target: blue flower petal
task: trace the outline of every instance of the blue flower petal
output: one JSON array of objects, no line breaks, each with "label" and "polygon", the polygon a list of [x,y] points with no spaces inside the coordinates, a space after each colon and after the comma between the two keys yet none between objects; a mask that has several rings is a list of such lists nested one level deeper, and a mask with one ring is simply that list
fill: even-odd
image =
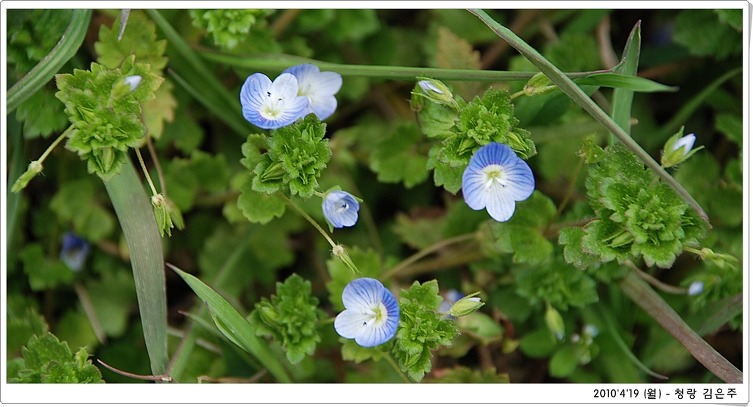
[{"label": "blue flower petal", "polygon": [[399,306],[394,296],[377,280],[370,278],[359,278],[350,282],[343,291],[342,299],[346,309],[336,317],[334,325],[335,329],[340,336],[350,339],[355,339],[356,343],[364,347],[370,347],[377,346],[390,340],[396,333],[399,322]]},{"label": "blue flower petal", "polygon": [[493,142],[481,147],[475,152],[463,174],[462,181],[463,196],[467,204],[474,210],[479,210],[486,208],[489,214],[497,221],[508,221],[512,216],[515,209],[515,202],[525,200],[532,194],[535,187],[535,181],[531,169],[510,147],[503,144]]},{"label": "blue flower petal", "polygon": [[308,112],[316,114],[319,119],[323,120],[333,114],[337,106],[337,101],[334,95],[339,91],[342,85],[342,76],[335,72],[321,72],[317,66],[312,64],[303,64],[288,68],[283,72],[293,74],[298,81],[298,94],[309,98]]},{"label": "blue flower petal", "polygon": [[297,95],[298,84],[294,76],[290,74],[282,74],[273,82],[265,75],[258,72],[248,77],[241,89],[240,98],[244,118],[256,126],[265,129],[275,129],[291,124],[306,114],[308,107],[308,98]]},{"label": "blue flower petal", "polygon": [[349,193],[342,191],[331,191],[324,199],[322,203],[322,209],[326,219],[334,228],[350,227],[356,224],[358,217],[358,213],[360,206],[357,200]]}]

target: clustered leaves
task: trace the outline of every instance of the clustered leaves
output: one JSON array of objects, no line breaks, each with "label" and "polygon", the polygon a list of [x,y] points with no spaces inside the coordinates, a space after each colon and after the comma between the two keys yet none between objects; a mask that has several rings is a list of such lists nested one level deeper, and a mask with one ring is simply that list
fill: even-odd
[{"label": "clustered leaves", "polygon": [[241,161],[244,166],[252,172],[252,190],[260,193],[271,194],[286,189],[293,195],[304,197],[311,197],[318,186],[318,179],[326,166],[332,154],[328,144],[328,140],[324,139],[326,125],[320,122],[315,115],[309,114],[302,121],[271,131],[269,136],[254,134],[250,135],[242,147],[244,157]]},{"label": "clustered leaves", "polygon": [[[93,62],[89,71],[76,69],[73,74],[59,74],[55,77],[60,91],[55,94],[66,106],[65,111],[73,127],[66,145],[68,149],[75,152],[86,162],[89,173],[97,173],[104,181],[117,174],[127,157],[126,153],[129,148],[138,146],[142,141],[145,131],[141,118],[141,104],[152,97],[163,79],[150,72],[148,64],[135,63],[135,57],[131,56],[125,60],[120,68],[108,69],[103,65]],[[132,92],[124,78],[138,74],[143,80]]]},{"label": "clustered leaves", "polygon": [[461,188],[462,174],[472,155],[477,149],[492,142],[497,142],[510,146],[522,159],[528,159],[537,153],[529,131],[518,127],[518,120],[513,114],[514,110],[509,93],[500,89],[490,89],[481,97],[476,96],[471,102],[467,103],[456,97],[460,109],[457,111],[449,106],[431,102],[420,104],[424,99],[414,98],[414,107],[420,109],[418,116],[423,132],[430,137],[440,137],[441,141],[434,146],[429,153],[427,168],[434,170],[435,184],[444,186],[448,191],[455,193]]},{"label": "clustered leaves", "polygon": [[294,274],[281,283],[276,283],[276,294],[257,303],[249,318],[256,330],[257,335],[271,335],[281,344],[289,361],[294,364],[299,363],[307,355],[312,355],[321,338],[317,330],[317,324],[323,312],[317,308],[319,300],[311,294],[311,283]]},{"label": "clustered leaves", "polygon": [[233,50],[247,38],[252,27],[267,16],[272,13],[272,10],[254,9],[221,9],[217,10],[190,10],[193,26],[206,30],[211,36],[215,45],[226,51]]},{"label": "clustered leaves", "polygon": [[399,302],[401,315],[394,348],[392,352],[396,357],[401,368],[413,381],[420,381],[426,373],[431,370],[431,352],[441,346],[449,346],[458,333],[454,321],[442,317],[438,310],[443,298],[438,295],[438,285],[436,279],[424,283],[414,282],[408,290],[401,290]]},{"label": "clustered leaves", "polygon": [[88,359],[86,348],[81,348],[74,355],[65,342],[60,342],[53,334],[47,333],[41,336],[32,336],[28,343],[22,350],[23,362],[18,368],[16,377],[10,377],[9,381],[16,383],[103,383],[100,372]]},{"label": "clustered leaves", "polygon": [[[617,144],[606,148],[602,159],[590,166],[586,184],[589,201],[598,218],[582,228],[583,234],[578,245],[577,232],[565,227],[560,236],[560,243],[566,244],[565,255],[568,261],[579,267],[586,267],[596,259],[602,262],[616,261],[621,262],[634,259],[642,259],[647,266],[670,267],[684,246],[696,246],[705,232],[703,225],[694,212],[666,185],[650,170],[645,168],[641,162],[623,146]],[[588,256],[577,255],[578,248]]]}]

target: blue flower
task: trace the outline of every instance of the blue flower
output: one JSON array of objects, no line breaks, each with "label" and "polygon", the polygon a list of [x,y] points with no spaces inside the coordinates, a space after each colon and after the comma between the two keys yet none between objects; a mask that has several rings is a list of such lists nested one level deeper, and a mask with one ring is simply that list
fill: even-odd
[{"label": "blue flower", "polygon": [[359,278],[350,282],[343,291],[342,296],[343,303],[346,309],[337,316],[334,323],[335,330],[342,337],[355,340],[358,345],[365,347],[373,347],[384,343],[391,339],[397,331],[400,313],[398,304],[392,293],[377,280],[372,278]]},{"label": "blue flower", "polygon": [[342,85],[342,79],[341,75],[335,72],[320,72],[320,70],[316,65],[308,64],[303,64],[287,68],[283,73],[289,73],[295,76],[298,82],[298,95],[307,97],[309,101],[308,109],[305,114],[314,113],[321,121],[333,114],[337,106],[337,101],[334,95],[338,92]]},{"label": "blue flower", "polygon": [[534,192],[535,182],[531,169],[525,162],[517,156],[511,148],[503,144],[492,142],[478,149],[473,155],[468,166],[463,173],[462,182],[462,188],[465,201],[473,210],[480,210],[486,208],[491,217],[498,221],[503,222],[511,218],[515,209],[515,202],[527,199]]},{"label": "blue flower", "polygon": [[90,246],[88,242],[74,234],[68,231],[63,237],[62,247],[60,254],[60,260],[68,266],[72,271],[80,271],[83,267],[85,261],[90,251]]},{"label": "blue flower", "polygon": [[309,102],[305,96],[298,96],[298,81],[292,74],[284,73],[279,76],[272,82],[265,74],[255,73],[247,78],[241,89],[240,98],[244,118],[256,126],[265,129],[276,129],[291,124],[306,114]]},{"label": "blue flower", "polygon": [[326,219],[334,228],[350,227],[356,224],[358,217],[358,213],[360,206],[358,202],[354,196],[344,191],[336,190],[326,194],[322,203],[322,209]]}]

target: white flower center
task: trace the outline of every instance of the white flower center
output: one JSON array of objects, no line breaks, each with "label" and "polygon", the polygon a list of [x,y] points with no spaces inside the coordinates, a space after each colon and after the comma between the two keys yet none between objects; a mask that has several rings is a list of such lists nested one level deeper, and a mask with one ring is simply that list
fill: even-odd
[{"label": "white flower center", "polygon": [[379,303],[374,305],[374,307],[366,311],[369,316],[363,323],[364,326],[369,326],[373,325],[380,326],[384,324],[387,320],[387,312],[386,308],[383,303],[379,302]]},{"label": "white flower center", "polygon": [[284,112],[285,102],[283,98],[275,97],[269,92],[267,92],[268,99],[261,109],[260,114],[265,118],[271,120],[275,120],[282,116]]},{"label": "white flower center", "polygon": [[507,183],[507,175],[504,170],[502,166],[496,164],[492,164],[485,167],[481,171],[483,175],[485,189],[489,189],[495,186],[495,184],[499,184],[503,188],[505,188]]}]

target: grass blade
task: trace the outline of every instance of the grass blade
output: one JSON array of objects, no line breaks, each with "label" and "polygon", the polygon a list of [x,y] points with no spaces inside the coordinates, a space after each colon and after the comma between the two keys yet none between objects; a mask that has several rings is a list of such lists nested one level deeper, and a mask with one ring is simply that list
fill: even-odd
[{"label": "grass blade", "polygon": [[74,56],[83,42],[91,18],[92,10],[77,9],[72,12],[71,20],[60,40],[44,59],[8,90],[6,114],[10,113],[52,79],[62,66]]},{"label": "grass blade", "polygon": [[161,239],[150,201],[132,164],[129,160],[120,173],[109,180],[105,185],[111,200],[128,245],[145,341],[153,375],[159,376],[165,373],[168,361],[167,340],[167,309],[163,253]]},{"label": "grass blade", "polygon": [[[616,73],[605,73],[601,74],[596,74],[575,81],[580,85],[594,85],[604,87],[615,88],[615,96],[619,96],[619,99],[625,99],[624,101],[620,100],[616,105],[623,106],[627,105],[629,107],[632,102],[632,97],[634,92],[673,92],[678,90],[678,88],[665,85],[645,78]],[[613,104],[613,116],[616,108],[614,102]],[[628,108],[628,121],[630,111]]]},{"label": "grass blade", "polygon": [[[615,123],[620,127],[628,134],[630,134],[630,124],[633,96],[633,91],[629,89],[615,89],[612,100],[612,109],[611,116]],[[636,75],[639,60],[641,40],[640,31],[640,20],[634,27],[629,36],[622,56],[622,62],[617,72],[626,75]],[[612,133],[609,140],[613,142],[615,136]]]},{"label": "grass blade", "polygon": [[278,381],[287,383],[291,381],[282,364],[277,360],[263,341],[257,337],[251,325],[220,295],[193,275],[186,273],[174,266],[167,264],[174,271],[187,283],[200,299],[205,302],[218,329],[231,341],[257,358],[264,366]]}]

